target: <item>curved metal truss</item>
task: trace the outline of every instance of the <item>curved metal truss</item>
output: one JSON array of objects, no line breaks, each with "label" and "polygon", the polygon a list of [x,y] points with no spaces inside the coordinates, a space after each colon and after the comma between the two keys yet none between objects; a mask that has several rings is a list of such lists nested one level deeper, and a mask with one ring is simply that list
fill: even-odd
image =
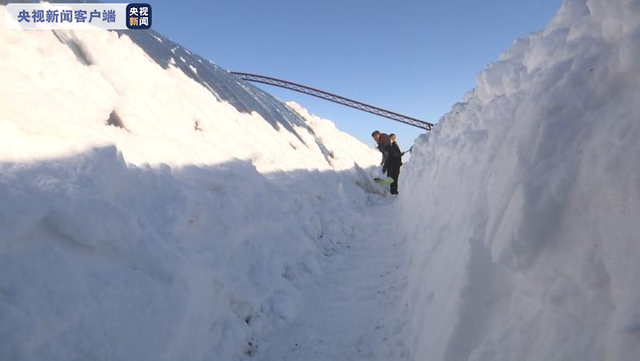
[{"label": "curved metal truss", "polygon": [[292,82],[270,77],[254,74],[238,72],[229,72],[232,74],[246,81],[261,83],[279,87],[295,91],[323,99],[363,111],[416,127],[430,131],[434,124],[411,117],[377,107],[334,94],[317,89]]}]

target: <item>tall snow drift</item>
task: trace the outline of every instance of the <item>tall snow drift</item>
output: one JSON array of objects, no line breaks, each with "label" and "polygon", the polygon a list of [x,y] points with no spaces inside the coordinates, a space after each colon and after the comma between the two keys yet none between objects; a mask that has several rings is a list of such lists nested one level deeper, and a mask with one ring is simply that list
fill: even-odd
[{"label": "tall snow drift", "polygon": [[411,338],[415,360],[523,360],[639,360],[640,346],[640,148],[640,2],[636,0],[567,0],[553,21],[545,30],[514,42],[513,46],[478,76],[478,86],[448,113],[433,132],[417,138],[411,162],[404,167],[403,189],[412,196],[401,198],[402,221],[414,254],[407,301],[413,317],[407,335]]},{"label": "tall snow drift", "polygon": [[[365,167],[379,162],[379,154],[327,121],[311,115],[296,104],[285,104],[154,32],[60,31],[11,31],[0,25],[0,360],[226,360],[249,358],[259,352],[263,338],[292,319],[299,308],[299,287],[323,271],[324,260],[346,246],[340,241],[353,232],[352,222],[360,217],[368,195],[355,185],[354,160]],[[4,19],[4,7],[0,7],[0,19]]]}]

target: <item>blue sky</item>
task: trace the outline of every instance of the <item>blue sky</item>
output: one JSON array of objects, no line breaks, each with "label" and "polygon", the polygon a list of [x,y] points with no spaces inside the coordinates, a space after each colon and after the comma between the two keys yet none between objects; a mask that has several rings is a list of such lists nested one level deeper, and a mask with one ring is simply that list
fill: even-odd
[{"label": "blue sky", "polygon": [[[369,0],[292,0],[160,1],[148,0],[153,8],[153,28],[193,51],[230,70],[249,72],[281,78],[311,86],[411,116],[435,122],[475,86],[475,75],[508,48],[514,39],[544,28],[561,6],[562,0],[515,1],[511,0],[425,0],[413,1]],[[339,127],[371,145],[370,133],[375,129],[398,134],[400,145],[407,149],[421,130],[304,95],[264,85],[260,87],[283,100],[294,100],[319,116],[333,120]]]}]

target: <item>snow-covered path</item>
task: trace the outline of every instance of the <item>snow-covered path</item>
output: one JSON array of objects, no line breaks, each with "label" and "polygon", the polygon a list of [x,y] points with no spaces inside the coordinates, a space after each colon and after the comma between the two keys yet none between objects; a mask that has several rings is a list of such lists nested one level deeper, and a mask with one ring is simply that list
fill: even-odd
[{"label": "snow-covered path", "polygon": [[394,236],[394,225],[385,222],[386,214],[393,213],[395,204],[372,205],[371,212],[356,226],[362,229],[357,239],[345,240],[346,248],[331,257],[324,275],[304,287],[301,291],[304,307],[292,322],[274,335],[256,354],[258,360],[264,361],[277,360],[408,360],[408,353],[402,340],[406,308],[402,297],[406,282],[407,255],[404,240]]}]

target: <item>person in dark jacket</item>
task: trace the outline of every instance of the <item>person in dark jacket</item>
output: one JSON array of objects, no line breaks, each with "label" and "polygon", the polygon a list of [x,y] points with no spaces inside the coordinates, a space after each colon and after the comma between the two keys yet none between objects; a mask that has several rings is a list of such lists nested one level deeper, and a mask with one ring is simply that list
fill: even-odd
[{"label": "person in dark jacket", "polygon": [[390,136],[384,133],[381,133],[377,130],[372,133],[372,137],[378,145],[378,150],[383,154],[382,161],[383,171],[394,180],[390,187],[391,194],[398,195],[398,181],[400,169],[402,162],[402,153],[396,143],[392,142]]}]

